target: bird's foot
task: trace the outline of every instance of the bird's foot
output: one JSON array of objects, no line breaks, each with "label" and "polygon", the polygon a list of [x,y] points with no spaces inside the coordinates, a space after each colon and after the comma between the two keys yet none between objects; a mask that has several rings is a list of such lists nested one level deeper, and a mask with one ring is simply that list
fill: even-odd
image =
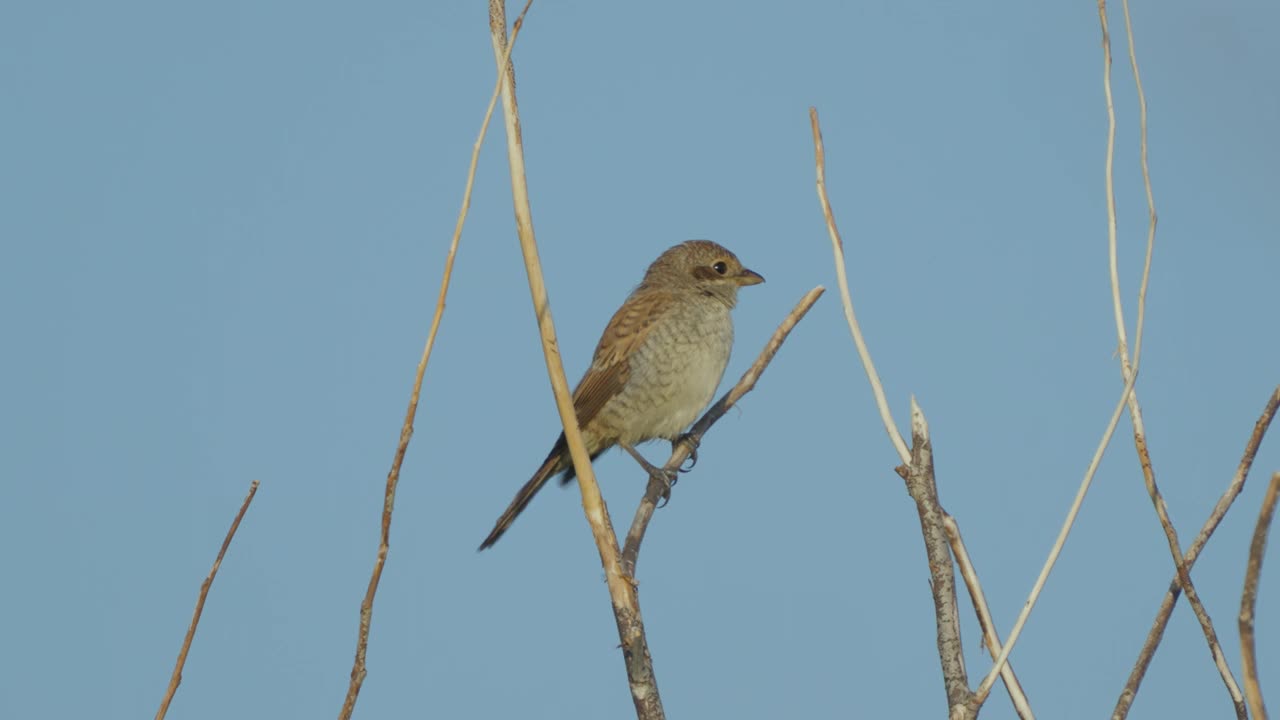
[{"label": "bird's foot", "polygon": [[674,453],[680,444],[685,444],[689,449],[690,453],[688,458],[689,462],[688,467],[683,467],[679,468],[679,472],[689,472],[695,467],[698,460],[698,449],[700,445],[700,440],[690,433],[684,433],[671,442]]},{"label": "bird's foot", "polygon": [[651,478],[662,482],[665,487],[662,496],[664,500],[669,500],[672,488],[678,479],[678,473],[665,468],[656,466],[650,463],[633,448],[627,445],[621,445],[641,466]]},{"label": "bird's foot", "polygon": [[672,489],[679,479],[678,471],[670,471],[665,468],[649,465],[646,469],[652,479],[656,479],[663,483],[664,489],[661,496],[663,501],[658,507],[663,507],[669,501]]}]

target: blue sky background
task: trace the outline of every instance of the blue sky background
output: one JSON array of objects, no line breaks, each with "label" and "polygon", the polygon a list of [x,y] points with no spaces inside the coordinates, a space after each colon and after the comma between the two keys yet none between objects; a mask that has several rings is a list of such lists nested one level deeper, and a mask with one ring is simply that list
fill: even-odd
[{"label": "blue sky background", "polygon": [[[920,529],[839,309],[830,249],[815,194],[807,106],[819,107],[826,136],[831,196],[846,240],[855,302],[900,423],[914,393],[931,420],[942,502],[960,521],[1003,635],[1026,597],[1121,389],[1107,277],[1101,51],[1095,3],[611,3],[538,1],[515,52],[536,231],[570,382],[578,378],[609,315],[660,251],[691,236],[720,240],[769,281],[742,294],[730,378],[737,378],[796,299],[817,283],[832,289],[801,324],[758,386],[705,440],[700,463],[653,522],[639,567],[643,608],[666,711],[673,718],[941,717],[944,704]],[[158,706],[199,586],[252,478],[263,483],[215,584],[170,718],[335,716],[347,687],[361,601],[375,553],[384,482],[433,306],[474,137],[495,77],[484,2],[9,3],[0,12],[0,219],[4,370],[0,377],[0,557],[4,570],[0,716],[148,718]],[[404,472],[357,717],[627,718],[632,712],[605,586],[576,490],[547,489],[492,552],[474,550],[558,431],[515,235],[501,135],[485,148],[449,303]],[[1280,380],[1277,302],[1280,95],[1275,2],[1140,2],[1133,9],[1150,108],[1151,167],[1161,217],[1140,386],[1155,468],[1185,545],[1225,487],[1266,397]],[[1142,482],[1125,421],[1012,661],[1040,718],[1102,717],[1110,712],[1173,570]],[[1131,717],[1230,717],[1230,706],[1192,614],[1180,604]],[[1237,611],[1248,542],[1267,475],[1280,467],[1279,428],[1265,444],[1246,490],[1196,567],[1195,578],[1238,673]],[[1120,127],[1117,169],[1125,298],[1135,299],[1147,215],[1138,172],[1136,105],[1121,43],[1114,72]],[[1263,573],[1257,638],[1264,688],[1280,703],[1279,558]],[[614,515],[629,519],[645,479],[621,452],[596,464]],[[963,597],[965,653],[974,682],[989,666]],[[999,688],[983,717],[1014,717]]]}]

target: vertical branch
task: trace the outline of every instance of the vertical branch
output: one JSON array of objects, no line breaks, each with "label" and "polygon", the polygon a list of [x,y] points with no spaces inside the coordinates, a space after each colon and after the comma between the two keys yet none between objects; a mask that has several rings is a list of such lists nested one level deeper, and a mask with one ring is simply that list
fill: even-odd
[{"label": "vertical branch", "polygon": [[659,695],[634,585],[622,570],[617,539],[593,473],[590,460],[581,435],[561,360],[536,245],[526,179],[521,132],[515,90],[514,70],[508,52],[504,0],[489,0],[491,40],[499,69],[516,224],[549,376],[582,495],[584,510],[602,562],[619,635],[634,706],[640,720],[658,720],[665,717]]},{"label": "vertical branch", "polygon": [[1275,472],[1272,476],[1260,510],[1250,548],[1238,622],[1241,641],[1242,664],[1248,704],[1255,720],[1268,720],[1258,677],[1254,630],[1254,619],[1260,573],[1268,535],[1280,491],[1280,472]]},{"label": "vertical branch", "polygon": [[1102,31],[1102,46],[1104,58],[1104,69],[1103,84],[1108,122],[1105,158],[1105,184],[1110,276],[1114,318],[1118,340],[1118,352],[1122,359],[1122,370],[1126,379],[1134,372],[1130,366],[1118,271],[1117,246],[1117,226],[1116,199],[1114,187],[1114,156],[1116,133],[1116,122],[1111,84],[1112,57],[1106,6],[1106,0],[1096,0]]},{"label": "vertical branch", "polygon": [[[1113,304],[1117,333],[1122,379],[1128,382],[1137,372],[1142,328],[1145,318],[1145,301],[1149,278],[1157,216],[1155,210],[1147,157],[1146,101],[1140,78],[1127,0],[1123,0],[1131,68],[1135,78],[1140,107],[1140,139],[1142,172],[1148,204],[1149,222],[1145,262],[1138,303],[1138,325],[1135,334],[1134,362],[1130,363],[1118,271],[1117,225],[1114,183],[1114,161],[1116,120],[1111,83],[1112,58],[1108,19],[1105,0],[1098,0],[1104,59],[1103,83],[1108,123],[1105,168],[1109,262]],[[1200,598],[1186,567],[1177,533],[1169,517],[1166,504],[1159,490],[1149,452],[1141,408],[1135,391],[1129,396],[1128,405],[1136,448],[1145,485],[1163,531],[1182,587],[1205,636],[1212,657],[1227,688],[1239,718],[1246,718],[1244,700],[1228,666],[1211,619]]]},{"label": "vertical branch", "polygon": [[[399,472],[411,438],[425,372],[441,322],[457,251],[470,204],[480,150],[497,101],[501,80],[499,76],[486,110],[478,136],[474,143],[461,206],[445,264],[436,306],[426,342],[417,368],[408,406],[390,471],[387,476],[381,524],[380,542],[371,576],[360,609],[357,645],[347,693],[339,716],[340,720],[350,720],[367,671],[366,661],[373,606],[389,550],[389,535]],[[510,44],[505,51],[509,55],[532,0],[528,1],[515,23]]]},{"label": "vertical branch", "polygon": [[181,682],[183,669],[198,625],[209,590],[232,540],[245,514],[259,487],[259,481],[253,480],[249,491],[229,529],[208,575],[202,584],[195,607],[192,619],[182,645],[167,689],[156,715],[156,720],[163,720],[167,713],[168,708]]},{"label": "vertical branch", "polygon": [[1140,153],[1140,163],[1148,209],[1148,227],[1146,251],[1141,284],[1139,288],[1133,359],[1134,367],[1138,365],[1140,358],[1145,320],[1146,298],[1152,260],[1155,236],[1158,220],[1150,176],[1148,158],[1148,143],[1147,102],[1138,67],[1128,0],[1122,0],[1131,69],[1134,77],[1139,107]]},{"label": "vertical branch", "polygon": [[964,662],[955,585],[955,572],[948,540],[943,525],[944,512],[940,506],[935,479],[931,441],[927,422],[920,408],[912,397],[911,423],[912,431],[911,464],[896,469],[906,482],[908,493],[916,503],[930,571],[930,584],[935,607],[937,642],[951,719],[976,717],[968,708],[972,695]]}]

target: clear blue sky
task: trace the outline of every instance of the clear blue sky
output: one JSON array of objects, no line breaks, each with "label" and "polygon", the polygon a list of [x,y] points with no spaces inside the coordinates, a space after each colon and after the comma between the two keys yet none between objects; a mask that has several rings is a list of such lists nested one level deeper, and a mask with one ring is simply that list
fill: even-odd
[{"label": "clear blue sky", "polygon": [[[538,0],[515,52],[535,222],[566,365],[576,381],[608,317],[659,251],[691,236],[720,240],[769,281],[742,293],[731,378],[742,372],[791,305],[814,284],[831,287],[756,388],[704,441],[701,462],[655,519],[640,564],[641,599],[665,706],[672,718],[941,717],[944,704],[920,530],[838,307],[830,249],[814,192],[808,105],[821,109],[833,202],[847,242],[855,303],[900,422],[914,393],[932,421],[941,498],[963,527],[1003,634],[1026,597],[1121,389],[1107,277],[1103,176],[1105,121],[1095,3],[605,3]],[[375,553],[383,485],[432,309],[474,136],[494,78],[484,2],[226,2],[209,5],[129,2],[10,3],[0,13],[0,219],[4,370],[0,377],[0,554],[4,570],[0,716],[149,718],[162,695],[201,580],[252,478],[263,484],[215,584],[170,718],[333,717],[346,690],[361,599]],[[494,133],[483,155],[475,197],[399,493],[391,554],[379,596],[359,717],[627,718],[632,712],[603,578],[576,491],[547,490],[492,552],[474,549],[558,432],[515,236],[502,138]],[[1185,543],[1225,487],[1265,398],[1280,379],[1277,303],[1280,94],[1275,2],[1134,2],[1139,51],[1150,101],[1151,165],[1161,217],[1140,386],[1155,468]],[[1125,421],[1013,660],[1040,718],[1102,717],[1110,711],[1173,569],[1143,486]],[[1229,717],[1230,707],[1192,615],[1180,604],[1132,717]],[[1240,667],[1235,621],[1248,543],[1266,476],[1280,467],[1280,427],[1261,452],[1250,484],[1194,571],[1233,667]],[[1136,105],[1122,45],[1116,51],[1121,258],[1125,298],[1135,298],[1146,216],[1137,168]],[[1258,639],[1264,687],[1280,705],[1280,557],[1272,557],[1262,579]],[[614,514],[629,518],[645,479],[621,452],[596,465]],[[965,653],[973,676],[989,667],[963,597]],[[999,689],[983,717],[1013,717]]]}]

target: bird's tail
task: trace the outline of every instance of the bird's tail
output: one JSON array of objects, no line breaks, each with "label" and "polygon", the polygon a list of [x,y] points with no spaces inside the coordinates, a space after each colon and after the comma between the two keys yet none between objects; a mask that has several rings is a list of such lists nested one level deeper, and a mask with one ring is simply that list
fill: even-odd
[{"label": "bird's tail", "polygon": [[498,541],[541,488],[556,474],[572,467],[567,449],[567,445],[563,433],[546,459],[532,477],[518,492],[508,507],[497,521],[493,529],[477,550],[482,551],[492,546]]}]

